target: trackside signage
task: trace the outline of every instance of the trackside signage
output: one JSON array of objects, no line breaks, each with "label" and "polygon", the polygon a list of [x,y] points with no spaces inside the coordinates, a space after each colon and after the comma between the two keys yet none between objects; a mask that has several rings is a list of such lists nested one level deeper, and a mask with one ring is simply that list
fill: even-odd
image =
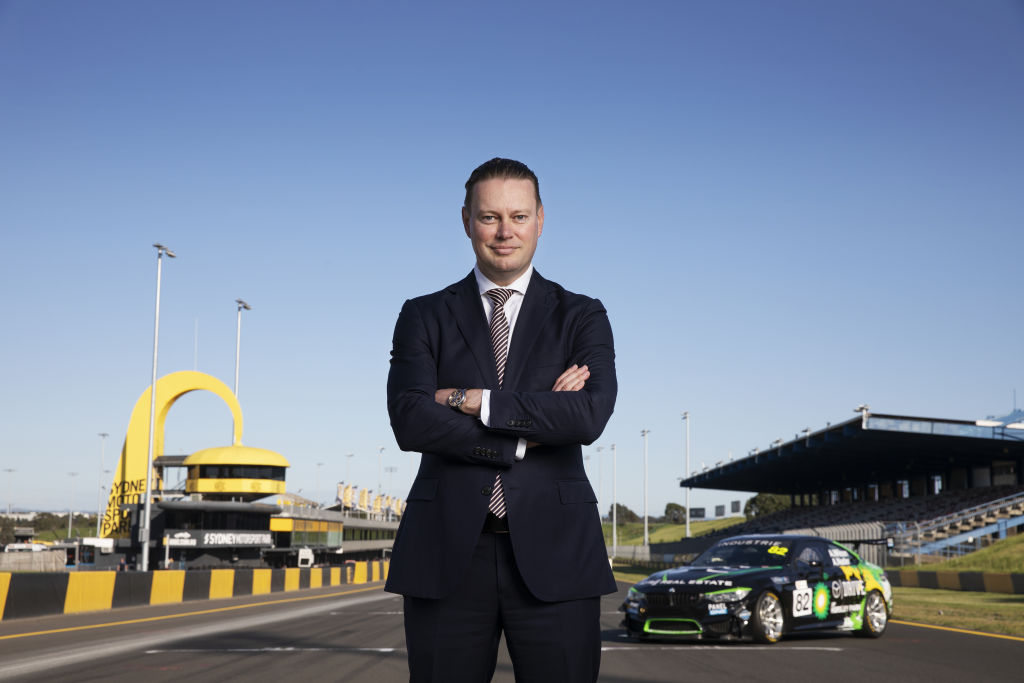
[{"label": "trackside signage", "polygon": [[269,531],[241,531],[219,530],[167,530],[165,537],[165,542],[168,547],[209,547],[272,546],[272,536]]}]

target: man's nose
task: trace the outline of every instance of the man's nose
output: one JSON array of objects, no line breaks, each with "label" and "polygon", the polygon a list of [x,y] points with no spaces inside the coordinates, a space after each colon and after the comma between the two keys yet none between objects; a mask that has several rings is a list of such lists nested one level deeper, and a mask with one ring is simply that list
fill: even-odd
[{"label": "man's nose", "polygon": [[497,235],[500,238],[508,238],[514,236],[512,222],[508,218],[500,221],[498,226]]}]

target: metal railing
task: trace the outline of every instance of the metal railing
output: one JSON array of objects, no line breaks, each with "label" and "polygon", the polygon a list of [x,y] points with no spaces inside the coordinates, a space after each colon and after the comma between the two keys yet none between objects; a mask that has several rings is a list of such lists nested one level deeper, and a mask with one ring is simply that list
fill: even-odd
[{"label": "metal railing", "polygon": [[[886,535],[895,539],[891,554],[902,558],[923,555],[929,555],[944,558],[961,556],[982,547],[982,538],[997,532],[1002,527],[998,523],[998,515],[1001,510],[1021,506],[1021,510],[1012,517],[1024,517],[1024,491],[925,521],[889,523],[886,527]],[[977,530],[977,535],[963,536]]]}]

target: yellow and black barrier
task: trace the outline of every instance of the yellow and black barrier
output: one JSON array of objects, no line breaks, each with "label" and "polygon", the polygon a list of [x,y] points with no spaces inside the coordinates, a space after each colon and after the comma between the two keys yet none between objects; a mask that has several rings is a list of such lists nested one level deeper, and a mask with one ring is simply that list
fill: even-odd
[{"label": "yellow and black barrier", "polygon": [[1016,573],[967,572],[945,571],[899,570],[887,570],[887,574],[893,586],[997,593],[1024,594],[1024,574]]},{"label": "yellow and black barrier", "polygon": [[20,573],[0,572],[0,620],[59,614],[70,614],[131,606],[167,604],[294,591],[305,589],[383,581],[387,577],[389,562],[377,560],[347,563],[343,566],[321,568],[178,570],[162,570],[151,572],[88,571],[64,573]]}]

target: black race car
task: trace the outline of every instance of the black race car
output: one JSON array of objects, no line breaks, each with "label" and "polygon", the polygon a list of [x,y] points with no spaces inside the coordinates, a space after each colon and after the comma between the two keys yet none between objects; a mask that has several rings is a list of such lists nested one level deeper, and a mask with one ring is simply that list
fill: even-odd
[{"label": "black race car", "polygon": [[751,638],[760,643],[774,643],[787,633],[824,629],[846,630],[872,637],[882,636],[892,611],[892,591],[885,572],[841,544],[818,537],[779,534],[738,536],[721,540],[686,566],[657,572],[631,587],[621,609],[625,614],[623,625],[631,638]]}]

